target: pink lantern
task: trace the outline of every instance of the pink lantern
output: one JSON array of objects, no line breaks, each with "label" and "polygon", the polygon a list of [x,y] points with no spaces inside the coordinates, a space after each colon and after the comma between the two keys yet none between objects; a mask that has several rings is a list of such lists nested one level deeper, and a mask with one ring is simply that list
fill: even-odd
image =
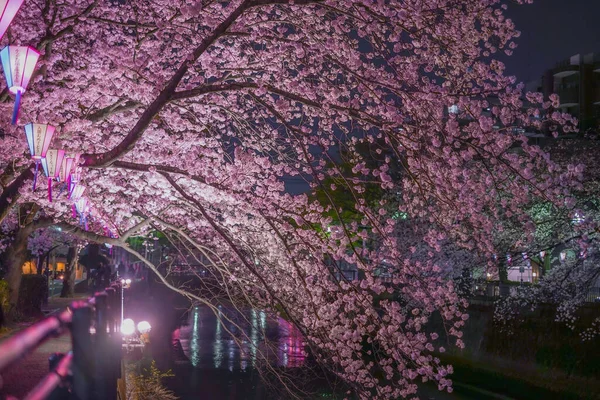
[{"label": "pink lantern", "polygon": [[80,215],[80,223],[86,224],[85,225],[85,229],[88,230],[87,217],[85,214],[89,212],[90,210],[87,199],[85,197],[81,197],[80,199],[76,201],[74,205],[77,211]]},{"label": "pink lantern", "polygon": [[66,183],[67,187],[69,186],[71,176],[74,163],[75,159],[70,157],[65,157],[63,160],[59,173],[59,180]]},{"label": "pink lantern", "polygon": [[51,203],[52,201],[52,180],[59,177],[60,171],[60,167],[62,164],[65,153],[65,150],[61,150],[51,149],[47,151],[46,156],[42,161],[42,165],[44,172],[48,179],[48,198]]},{"label": "pink lantern", "polygon": [[38,51],[31,47],[19,46],[6,46],[0,52],[0,56],[9,91],[15,94],[16,98],[12,120],[13,125],[17,123],[22,93],[26,91],[28,84],[31,78],[40,54]]},{"label": "pink lantern", "polygon": [[81,214],[85,213],[87,210],[87,199],[84,197],[82,197],[76,201],[75,204],[77,211]]},{"label": "pink lantern", "polygon": [[34,159],[36,164],[33,183],[33,190],[35,190],[40,160],[45,157],[55,131],[55,127],[45,124],[28,123],[30,124],[25,125],[25,132],[32,159]]},{"label": "pink lantern", "polygon": [[80,199],[84,192],[86,188],[86,187],[80,184],[75,184],[72,191],[70,192],[70,196],[69,196],[71,200],[76,201]]},{"label": "pink lantern", "polygon": [[71,175],[69,189],[70,194],[81,179],[81,175],[82,171],[81,167],[77,167],[77,159],[76,157]]},{"label": "pink lantern", "polygon": [[0,0],[0,39],[1,39],[21,6],[24,0]]}]

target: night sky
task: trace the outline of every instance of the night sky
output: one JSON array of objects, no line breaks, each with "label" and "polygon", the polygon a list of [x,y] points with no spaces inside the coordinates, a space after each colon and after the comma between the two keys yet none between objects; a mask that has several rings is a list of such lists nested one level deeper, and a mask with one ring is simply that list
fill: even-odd
[{"label": "night sky", "polygon": [[511,57],[507,57],[503,60],[507,66],[507,74],[516,75],[519,81],[529,81],[539,78],[545,70],[551,68],[559,61],[566,59],[575,54],[600,53],[600,0],[534,0],[533,4],[521,6],[510,4],[506,15],[511,18],[521,32],[521,37],[517,40],[518,46]]}]

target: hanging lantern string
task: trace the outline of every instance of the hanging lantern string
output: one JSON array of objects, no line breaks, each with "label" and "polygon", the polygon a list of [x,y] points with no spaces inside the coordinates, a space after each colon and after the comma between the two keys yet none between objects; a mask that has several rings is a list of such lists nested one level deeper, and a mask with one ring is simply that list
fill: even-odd
[{"label": "hanging lantern string", "polygon": [[17,90],[15,102],[12,117],[12,125],[16,125],[18,120],[20,109],[21,98],[22,94],[21,90]]},{"label": "hanging lantern string", "polygon": [[0,52],[0,57],[4,71],[5,78],[7,83],[8,90],[16,95],[16,99],[12,119],[12,124],[15,125],[18,120],[20,106],[22,94],[26,91],[31,78],[40,55],[38,51],[32,47],[28,46],[15,46],[11,45],[3,48]]},{"label": "hanging lantern string", "polygon": [[36,160],[35,163],[35,169],[33,181],[33,186],[32,191],[35,191],[36,187],[37,177],[39,170],[40,161],[38,160]]}]

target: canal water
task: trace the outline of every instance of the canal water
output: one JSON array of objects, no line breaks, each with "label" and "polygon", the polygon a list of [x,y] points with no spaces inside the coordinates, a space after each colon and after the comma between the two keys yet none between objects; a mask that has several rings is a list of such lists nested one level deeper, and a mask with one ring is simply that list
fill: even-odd
[{"label": "canal water", "polygon": [[[194,399],[213,400],[238,400],[289,399],[294,398],[284,387],[291,387],[293,392],[315,399],[343,399],[345,390],[336,390],[338,397],[332,394],[331,383],[311,373],[314,369],[313,362],[304,355],[302,336],[294,326],[280,318],[272,318],[260,310],[238,310],[221,306],[216,314],[205,305],[190,309],[186,322],[172,332],[172,342],[176,361],[173,371],[176,375],[168,384],[182,400]],[[435,387],[424,387],[419,394],[420,399],[451,400],[483,400],[494,397],[460,394],[460,387],[452,394],[438,392]]]}]

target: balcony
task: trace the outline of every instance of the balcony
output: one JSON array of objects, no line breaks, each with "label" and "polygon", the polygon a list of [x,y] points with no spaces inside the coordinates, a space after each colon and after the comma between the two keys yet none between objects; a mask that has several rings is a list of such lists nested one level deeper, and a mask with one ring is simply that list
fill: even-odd
[{"label": "balcony", "polygon": [[563,66],[559,66],[553,70],[553,75],[555,78],[559,78],[561,79],[579,73],[579,65],[567,65]]},{"label": "balcony", "polygon": [[556,93],[560,99],[560,107],[571,107],[579,105],[579,87],[560,87],[560,86],[556,89]]}]

